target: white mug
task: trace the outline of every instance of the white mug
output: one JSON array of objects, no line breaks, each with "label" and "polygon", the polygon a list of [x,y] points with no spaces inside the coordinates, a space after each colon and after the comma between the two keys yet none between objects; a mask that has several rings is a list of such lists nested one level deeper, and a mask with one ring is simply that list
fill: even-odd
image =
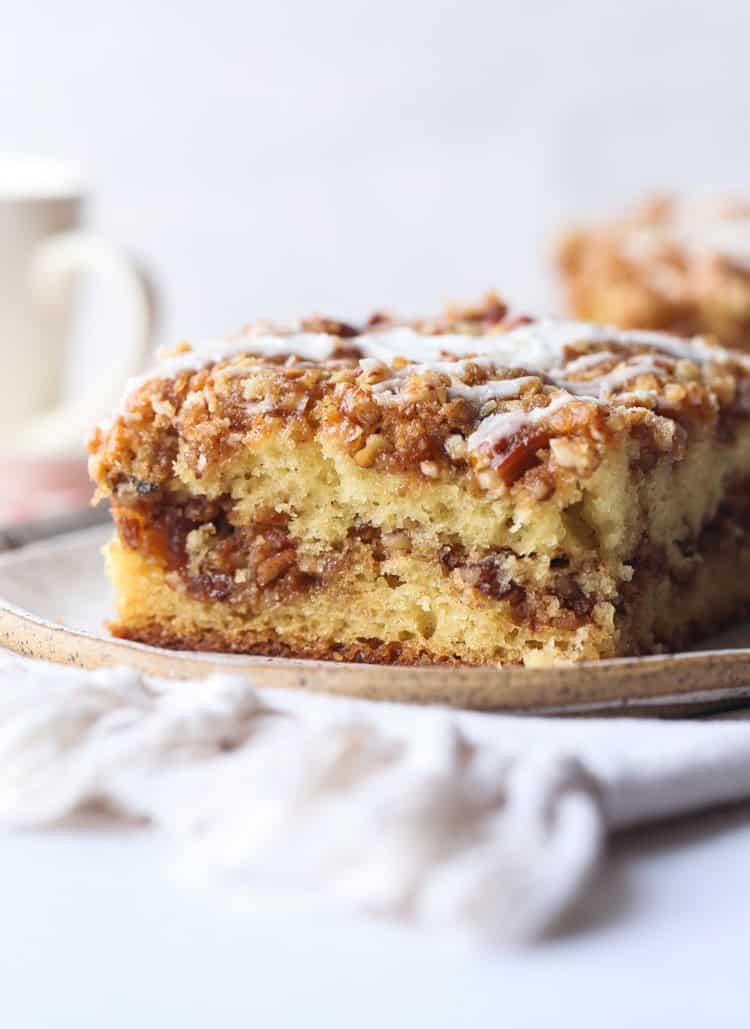
[{"label": "white mug", "polygon": [[[154,291],[143,272],[112,244],[82,228],[84,193],[73,170],[58,161],[27,159],[0,159],[0,454],[24,456],[38,460],[81,454],[87,429],[115,403],[125,379],[141,370],[151,346],[155,320]],[[69,387],[70,396],[65,397],[66,371],[71,353],[76,278],[83,272],[92,272],[108,281],[109,291],[118,293],[117,309],[112,312],[112,326],[129,326],[126,345],[108,351],[105,345],[95,357],[99,377],[81,395]]]}]

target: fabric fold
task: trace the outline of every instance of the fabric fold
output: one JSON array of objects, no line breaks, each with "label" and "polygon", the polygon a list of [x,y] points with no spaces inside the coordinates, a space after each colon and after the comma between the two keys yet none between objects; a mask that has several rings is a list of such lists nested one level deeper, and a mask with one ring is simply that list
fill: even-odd
[{"label": "fabric fold", "polygon": [[339,906],[436,926],[462,926],[487,939],[516,941],[538,937],[581,900],[612,829],[750,796],[750,723],[725,721],[669,723],[650,720],[556,720],[382,704],[256,688],[241,677],[224,676],[178,684],[148,679],[129,669],[80,672],[4,655],[0,659],[0,825],[9,830],[60,825],[81,812],[106,813],[108,818],[143,821],[179,840],[181,854],[194,858],[241,891],[278,889],[313,894]]}]

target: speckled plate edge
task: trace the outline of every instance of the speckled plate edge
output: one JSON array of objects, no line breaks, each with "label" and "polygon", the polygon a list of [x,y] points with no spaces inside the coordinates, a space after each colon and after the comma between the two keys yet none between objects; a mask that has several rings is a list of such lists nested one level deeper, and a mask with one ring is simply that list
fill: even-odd
[{"label": "speckled plate edge", "polygon": [[[55,575],[55,558],[76,548],[88,556],[102,544],[102,528],[72,533],[0,556],[0,645],[18,654],[85,669],[127,664],[153,676],[171,679],[197,678],[216,673],[241,674],[261,686],[293,687],[370,699],[440,704],[477,710],[499,710],[541,714],[607,714],[690,715],[750,703],[750,648],[711,650],[556,666],[541,669],[446,666],[397,667],[317,661],[168,651],[114,638],[51,620],[33,609],[34,605],[21,606],[8,597],[8,572],[18,578],[42,565]],[[103,623],[108,612],[100,612]],[[77,586],[86,590],[85,580]]]}]

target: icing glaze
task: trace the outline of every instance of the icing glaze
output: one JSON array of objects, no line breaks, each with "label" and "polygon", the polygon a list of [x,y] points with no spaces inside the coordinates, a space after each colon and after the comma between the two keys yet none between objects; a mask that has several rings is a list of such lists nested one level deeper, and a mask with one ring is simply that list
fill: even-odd
[{"label": "icing glaze", "polygon": [[641,375],[665,373],[664,367],[659,365],[648,355],[642,355],[622,363],[605,375],[583,382],[579,382],[564,378],[554,378],[553,383],[573,394],[580,397],[601,398],[606,396],[618,387]]},{"label": "icing glaze", "polygon": [[[452,334],[424,335],[406,327],[368,333],[343,342],[356,346],[363,354],[369,368],[374,360],[390,365],[394,358],[403,357],[416,364],[393,371],[392,377],[379,385],[379,390],[387,390],[408,374],[431,370],[459,377],[467,355],[479,355],[471,363],[540,372],[552,371],[562,361],[566,347],[578,343],[593,343],[648,346],[671,356],[696,361],[738,359],[720,347],[708,344],[699,337],[685,341],[660,331],[620,330],[590,323],[545,318],[531,324],[520,326],[508,332],[481,336]],[[125,393],[130,393],[152,379],[169,378],[183,371],[197,370],[206,365],[247,353],[267,357],[296,354],[304,360],[326,360],[342,340],[324,333],[303,333],[247,335],[230,340],[210,341],[193,347],[190,351],[164,359],[147,373],[129,381]],[[566,366],[566,371],[579,370],[596,357],[604,360],[605,351],[595,355],[585,355]],[[444,353],[456,354],[459,360],[444,359]]]},{"label": "icing glaze", "polygon": [[558,396],[554,397],[547,406],[534,408],[529,411],[516,411],[500,412],[485,418],[479,426],[466,440],[469,451],[475,451],[485,446],[491,447],[501,440],[507,439],[527,428],[545,421],[552,413],[574,402],[577,398],[566,392],[561,392]]},{"label": "icing glaze", "polygon": [[142,375],[130,378],[126,384],[125,395],[130,395],[146,383],[155,379],[170,378],[183,372],[196,371],[205,366],[243,354],[256,353],[266,357],[271,357],[294,353],[307,360],[326,360],[332,352],[333,338],[326,333],[290,333],[286,335],[258,335],[248,334],[229,340],[209,340],[197,345],[191,345],[191,349],[181,354],[160,359],[157,365]]},{"label": "icing glaze", "polygon": [[[344,341],[328,334],[303,332],[246,334],[234,340],[208,343],[163,361],[152,372],[128,383],[126,396],[149,380],[169,377],[242,354],[272,357],[287,354],[314,361],[330,358],[336,346],[354,344],[364,355],[359,364],[364,372],[388,371],[385,378],[371,385],[372,394],[381,404],[406,403],[410,394],[404,388],[410,376],[434,372],[449,378],[448,395],[471,402],[482,420],[466,442],[470,451],[510,436],[541,421],[564,405],[583,400],[598,404],[610,397],[613,391],[643,374],[665,372],[664,364],[687,359],[700,365],[709,360],[721,362],[732,360],[748,364],[748,359],[697,338],[685,340],[656,331],[619,330],[589,323],[546,318],[505,332],[482,335],[426,335],[409,328],[394,328],[369,333]],[[546,407],[482,413],[487,402],[519,399],[526,389],[541,384],[558,389]],[[498,369],[533,373],[509,378],[498,377],[474,386],[468,380],[471,365],[483,367],[492,377]],[[565,361],[566,348],[577,343],[602,345],[605,349]],[[579,382],[570,376],[616,360],[618,364],[608,372]],[[629,393],[627,397],[653,409],[657,395],[642,390]],[[646,346],[656,353],[618,353],[607,346]],[[393,368],[393,360],[399,356],[413,363]],[[227,374],[244,375],[247,368],[227,368]]]}]

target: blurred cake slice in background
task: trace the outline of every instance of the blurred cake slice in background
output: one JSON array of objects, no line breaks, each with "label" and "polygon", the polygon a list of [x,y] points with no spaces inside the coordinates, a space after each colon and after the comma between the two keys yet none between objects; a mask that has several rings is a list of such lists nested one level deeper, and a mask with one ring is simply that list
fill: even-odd
[{"label": "blurred cake slice in background", "polygon": [[657,197],[618,218],[568,231],[557,246],[556,259],[567,297],[568,310],[580,318],[630,328],[656,328],[687,336],[699,333],[716,335],[724,344],[750,350],[750,202],[724,201],[689,202]]}]

